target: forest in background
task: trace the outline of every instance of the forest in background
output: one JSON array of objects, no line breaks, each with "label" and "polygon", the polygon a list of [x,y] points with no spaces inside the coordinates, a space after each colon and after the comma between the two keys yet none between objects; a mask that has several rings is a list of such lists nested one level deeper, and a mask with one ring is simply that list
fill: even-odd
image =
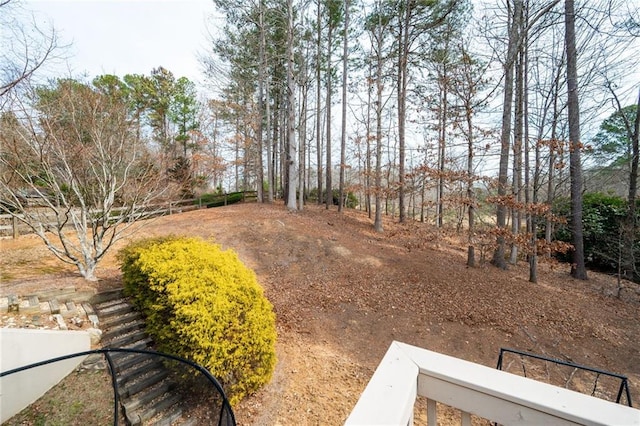
[{"label": "forest in background", "polygon": [[[209,79],[208,96],[192,82],[160,66],[146,75],[100,75],[91,80],[63,77],[45,85],[30,83],[39,66],[59,50],[55,31],[32,34],[14,25],[15,40],[0,58],[1,71],[2,210],[25,212],[34,193],[46,207],[59,213],[58,226],[73,221],[78,235],[91,231],[102,238],[73,252],[61,236],[58,251],[62,260],[95,265],[120,234],[119,228],[135,221],[138,208],[155,200],[218,191],[257,190],[260,203],[282,199],[292,211],[310,202],[365,209],[381,233],[383,213],[401,221],[418,220],[465,234],[468,242],[467,264],[475,265],[477,247],[494,247],[493,263],[500,267],[526,259],[530,264],[530,281],[536,281],[537,258],[565,252],[576,278],[586,278],[585,262],[616,273],[622,278],[638,279],[638,212],[637,205],[638,127],[640,123],[637,52],[640,35],[640,13],[634,2],[622,0],[574,1],[507,0],[502,2],[455,0],[316,1],[272,0],[240,1],[214,0],[226,24],[212,29],[211,50],[200,57]],[[33,214],[30,221],[50,248],[57,247],[46,232],[62,228],[45,228]],[[130,218],[114,224],[111,211],[130,205]],[[0,8],[10,11],[13,2],[4,0]]]}]

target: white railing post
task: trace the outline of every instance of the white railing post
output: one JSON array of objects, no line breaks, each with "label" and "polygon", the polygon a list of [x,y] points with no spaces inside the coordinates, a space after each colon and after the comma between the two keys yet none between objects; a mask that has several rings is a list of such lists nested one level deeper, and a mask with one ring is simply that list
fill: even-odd
[{"label": "white railing post", "polygon": [[406,355],[396,342],[393,342],[370,380],[361,397],[344,425],[353,426],[389,425],[398,426],[412,425],[414,406],[417,395],[417,378],[419,371],[417,365],[410,359]]},{"label": "white railing post", "polygon": [[437,426],[437,404],[435,400],[429,399],[427,401],[427,418],[428,426]]},{"label": "white railing post", "polygon": [[461,413],[461,426],[471,426],[471,417],[470,413],[463,411]]},{"label": "white railing post", "polygon": [[415,400],[418,395],[427,398],[427,421],[429,426],[437,424],[437,402],[461,410],[462,426],[471,425],[471,414],[500,424],[523,425],[551,424],[558,425],[604,425],[619,424],[640,426],[640,410],[618,404],[467,361],[398,342],[393,342],[388,350],[344,425],[352,426],[390,425],[403,426],[412,423]]}]

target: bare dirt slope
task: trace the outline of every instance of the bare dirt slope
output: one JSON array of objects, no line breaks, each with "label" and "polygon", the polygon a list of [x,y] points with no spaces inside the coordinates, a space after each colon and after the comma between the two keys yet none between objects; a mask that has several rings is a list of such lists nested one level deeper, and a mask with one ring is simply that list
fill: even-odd
[{"label": "bare dirt slope", "polygon": [[[500,347],[516,348],[624,374],[630,377],[632,396],[640,402],[640,319],[637,286],[628,284],[620,300],[611,295],[616,282],[605,276],[593,273],[586,284],[569,278],[564,267],[553,269],[542,266],[538,284],[528,283],[525,264],[503,272],[485,264],[475,268],[465,268],[465,251],[420,223],[401,225],[386,221],[384,234],[376,234],[365,213],[351,211],[343,215],[312,206],[302,212],[290,213],[280,206],[245,204],[162,217],[145,227],[135,238],[152,235],[183,234],[212,238],[225,247],[233,248],[256,273],[276,311],[279,335],[277,368],[271,384],[235,408],[240,425],[342,425],[391,341],[397,340],[494,367]],[[103,280],[88,285],[51,257],[35,238],[27,236],[14,240],[3,240],[1,265],[4,278],[0,293],[27,294],[39,286],[94,286],[101,289],[118,285],[119,275],[114,255],[108,256],[98,274]],[[537,369],[547,378],[565,380],[563,371],[528,366],[529,375]],[[572,386],[591,393],[594,379],[575,376]],[[521,372],[521,363],[515,357],[508,366]]]}]

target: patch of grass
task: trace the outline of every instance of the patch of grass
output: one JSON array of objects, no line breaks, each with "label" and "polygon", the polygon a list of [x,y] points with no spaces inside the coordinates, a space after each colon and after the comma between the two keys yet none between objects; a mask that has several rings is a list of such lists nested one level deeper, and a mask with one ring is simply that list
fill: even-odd
[{"label": "patch of grass", "polygon": [[40,266],[33,269],[40,274],[46,275],[49,274],[59,273],[61,270],[60,266]]},{"label": "patch of grass", "polygon": [[35,402],[3,424],[9,426],[27,425],[40,426],[78,426],[90,424],[100,426],[113,425],[113,391],[109,374],[105,371],[74,371]]},{"label": "patch of grass", "polygon": [[9,272],[5,271],[1,271],[0,274],[0,281],[6,281],[13,280],[15,277],[15,275]]}]

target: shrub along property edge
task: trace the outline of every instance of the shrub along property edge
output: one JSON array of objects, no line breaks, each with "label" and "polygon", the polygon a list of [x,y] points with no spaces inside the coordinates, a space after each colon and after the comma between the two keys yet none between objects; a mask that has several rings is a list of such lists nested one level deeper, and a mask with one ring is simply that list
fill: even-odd
[{"label": "shrub along property edge", "polygon": [[196,238],[176,237],[172,236],[138,241],[120,251],[120,257],[125,293],[142,312],[146,321],[147,331],[155,342],[158,350],[187,358],[204,366],[221,381],[233,405],[271,380],[275,366],[275,317],[272,306],[265,296],[253,271],[246,267],[232,250],[222,250],[218,245]]}]

